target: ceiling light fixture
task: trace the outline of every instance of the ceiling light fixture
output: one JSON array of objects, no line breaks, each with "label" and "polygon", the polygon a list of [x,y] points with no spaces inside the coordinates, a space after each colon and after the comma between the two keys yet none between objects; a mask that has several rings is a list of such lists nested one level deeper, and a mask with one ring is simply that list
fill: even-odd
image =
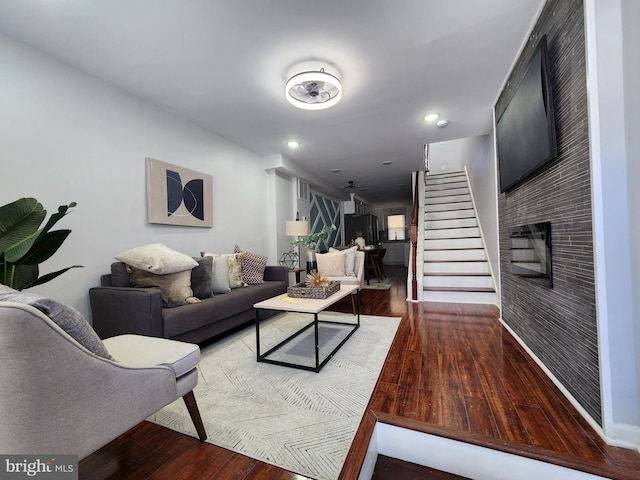
[{"label": "ceiling light fixture", "polygon": [[301,144],[297,141],[293,140],[291,142],[290,140],[287,144],[289,147],[294,149],[299,147],[300,145]]},{"label": "ceiling light fixture", "polygon": [[436,125],[441,128],[448,126],[449,122],[449,121],[445,119],[441,119],[443,120],[438,121]]},{"label": "ceiling light fixture", "polygon": [[425,116],[424,119],[426,121],[430,121],[428,122],[435,121],[439,116],[439,115],[435,113],[433,113]]},{"label": "ceiling light fixture", "polygon": [[325,72],[323,67],[318,71],[309,71],[296,74],[287,81],[285,89],[285,94],[288,101],[293,105],[298,108],[309,110],[319,110],[328,108],[338,103],[342,97],[342,86],[339,80],[334,76]]}]

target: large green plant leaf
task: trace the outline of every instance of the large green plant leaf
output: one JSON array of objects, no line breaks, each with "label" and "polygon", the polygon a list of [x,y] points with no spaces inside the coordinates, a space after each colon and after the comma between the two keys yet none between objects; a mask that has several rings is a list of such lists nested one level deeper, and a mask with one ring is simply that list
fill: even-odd
[{"label": "large green plant leaf", "polygon": [[36,280],[30,283],[26,284],[23,288],[30,288],[39,285],[43,284],[55,278],[69,270],[73,268],[83,268],[83,265],[74,265],[57,271],[49,273],[37,278]]},{"label": "large green plant leaf", "polygon": [[45,226],[42,230],[41,236],[46,234],[56,223],[66,215],[69,209],[74,207],[77,205],[76,202],[72,202],[68,205],[63,205],[58,207],[58,213],[52,214]]},{"label": "large green plant leaf", "polygon": [[69,209],[76,206],[75,202],[58,207],[57,213],[51,215],[44,228],[38,229],[46,216],[46,211],[35,198],[23,198],[0,208],[0,282],[19,290],[48,282],[70,269],[82,267],[76,265],[44,275],[40,278],[38,265],[51,257],[60,247],[72,231],[68,230],[49,231],[53,226],[68,213]]},{"label": "large green plant leaf", "polygon": [[59,248],[71,232],[71,230],[56,230],[58,231],[49,232],[43,235],[38,236],[36,241],[31,248],[21,260],[20,263],[30,265],[42,263],[51,257]]},{"label": "large green plant leaf", "polygon": [[38,230],[46,215],[46,211],[40,203],[34,198],[21,198],[21,199],[1,207],[0,208],[0,254],[4,254],[5,261],[10,262],[15,262],[29,251],[39,235]]},{"label": "large green plant leaf", "polygon": [[[28,285],[37,281],[39,273],[38,265],[23,265],[5,264],[1,272],[2,274],[3,283],[12,288],[18,290],[22,290]],[[7,276],[5,278],[5,272]]]}]

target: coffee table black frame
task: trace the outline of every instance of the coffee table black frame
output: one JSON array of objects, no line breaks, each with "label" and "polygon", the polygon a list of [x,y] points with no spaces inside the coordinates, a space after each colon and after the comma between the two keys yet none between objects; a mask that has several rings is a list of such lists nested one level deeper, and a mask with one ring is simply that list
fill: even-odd
[{"label": "coffee table black frame", "polygon": [[[305,304],[298,305],[294,303],[285,303],[284,298],[286,294],[255,304],[256,341],[257,361],[319,373],[320,371],[360,326],[360,290],[357,286],[341,286],[341,290],[326,299],[298,299]],[[304,326],[264,353],[260,352],[260,309],[273,310],[279,310],[283,312],[289,312],[308,313],[313,315],[313,321]],[[315,340],[315,366],[304,365],[266,358],[310,328],[314,328]],[[352,293],[356,293],[356,315],[357,323],[331,321],[318,319],[319,313],[346,296]],[[320,360],[319,329],[320,324],[327,324],[349,326],[353,327],[346,336],[324,359]],[[285,308],[276,308],[280,305]]]}]

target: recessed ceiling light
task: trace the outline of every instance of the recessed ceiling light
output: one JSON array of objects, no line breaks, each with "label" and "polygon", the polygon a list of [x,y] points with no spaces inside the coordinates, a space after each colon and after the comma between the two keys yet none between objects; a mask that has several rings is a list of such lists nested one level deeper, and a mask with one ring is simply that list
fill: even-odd
[{"label": "recessed ceiling light", "polygon": [[426,121],[432,121],[436,120],[439,116],[438,114],[434,113],[433,113],[425,116],[424,119]]},{"label": "recessed ceiling light", "polygon": [[392,163],[392,161],[386,160],[387,161],[383,161],[382,164],[383,165],[391,165]]},{"label": "recessed ceiling light", "polygon": [[337,168],[336,168],[329,170],[333,173],[339,173],[341,170]]},{"label": "recessed ceiling light", "polygon": [[448,120],[444,119],[440,120],[439,120],[436,125],[441,128],[448,126],[449,122]]},{"label": "recessed ceiling light", "polygon": [[297,141],[293,140],[287,143],[290,148],[298,148],[300,145],[301,144]]}]

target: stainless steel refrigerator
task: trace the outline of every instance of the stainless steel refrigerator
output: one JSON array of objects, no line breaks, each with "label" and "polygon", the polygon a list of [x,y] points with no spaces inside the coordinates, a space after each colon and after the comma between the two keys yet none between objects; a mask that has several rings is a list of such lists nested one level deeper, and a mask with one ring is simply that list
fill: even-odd
[{"label": "stainless steel refrigerator", "polygon": [[356,237],[356,232],[362,232],[362,233],[367,245],[377,245],[378,241],[378,229],[377,216],[370,214],[353,214],[353,215],[344,215],[345,241],[346,244],[350,244]]}]

